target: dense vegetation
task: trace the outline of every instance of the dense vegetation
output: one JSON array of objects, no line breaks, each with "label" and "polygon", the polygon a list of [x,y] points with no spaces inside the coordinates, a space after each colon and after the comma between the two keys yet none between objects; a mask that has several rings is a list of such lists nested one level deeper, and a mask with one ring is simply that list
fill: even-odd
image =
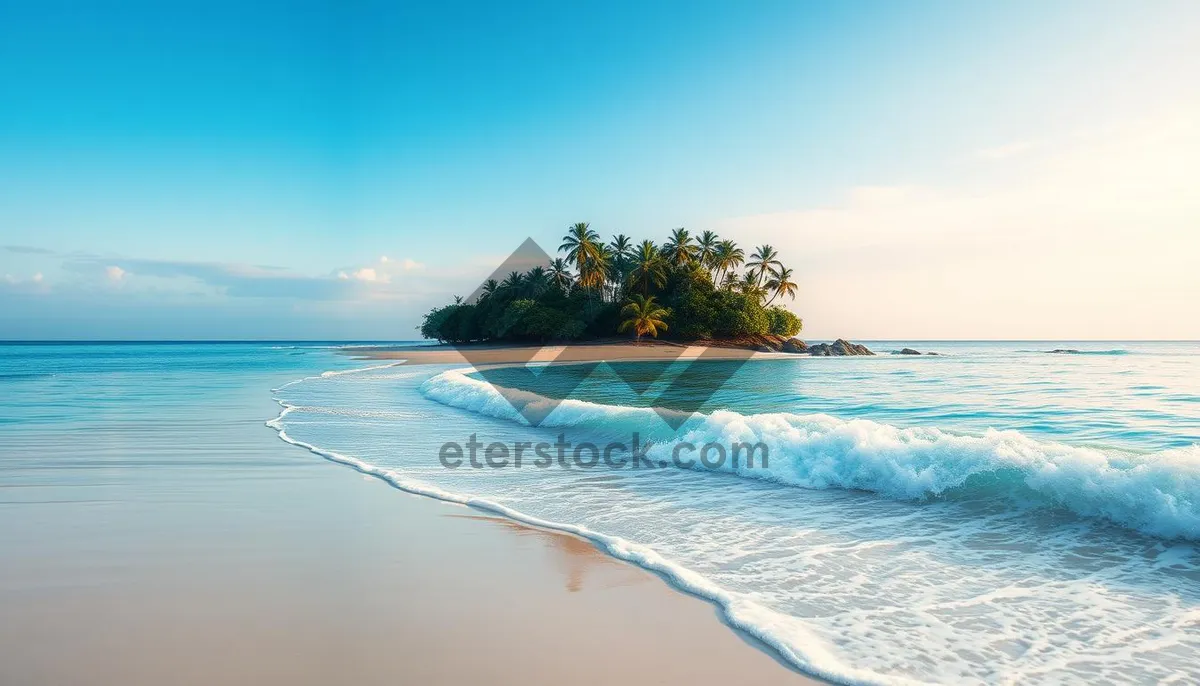
[{"label": "dense vegetation", "polygon": [[693,238],[686,229],[676,229],[661,247],[648,240],[635,246],[629,237],[619,233],[607,244],[584,222],[569,228],[558,251],[565,255],[524,273],[512,272],[502,281],[488,280],[472,303],[455,298],[456,302],[428,312],[420,329],[424,337],[448,342],[573,340],[609,337],[622,333],[667,337],[680,340],[734,339],[766,335],[795,336],[803,325],[796,315],[774,303],[785,296],[794,300],[798,288],[771,245],[758,246],[747,261],[742,248],[708,230]]}]

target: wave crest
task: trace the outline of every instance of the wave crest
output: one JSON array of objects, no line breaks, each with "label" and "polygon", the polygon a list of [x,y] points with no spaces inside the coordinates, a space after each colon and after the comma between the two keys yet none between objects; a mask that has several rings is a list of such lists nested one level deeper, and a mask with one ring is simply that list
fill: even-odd
[{"label": "wave crest", "polygon": [[[1016,431],[989,430],[980,436],[954,434],[935,428],[904,428],[863,419],[845,420],[830,416],[781,413],[746,415],[730,411],[717,411],[707,415],[697,414],[646,452],[653,459],[669,459],[681,441],[699,445],[712,442],[728,446],[735,442],[766,444],[770,454],[769,467],[725,464],[716,470],[811,489],[837,488],[870,491],[892,498],[914,500],[999,496],[1021,503],[1031,500],[1059,506],[1084,517],[1096,517],[1158,537],[1200,540],[1200,444],[1143,455],[1110,452],[1035,439]],[[495,386],[467,375],[465,370],[453,370],[436,375],[422,384],[421,393],[439,403],[527,425],[526,416],[545,416],[540,427],[584,427],[626,433],[637,431],[652,437],[663,436],[666,426],[653,409],[599,404],[575,399],[555,400],[526,391]],[[697,461],[695,469],[708,469]]]}]

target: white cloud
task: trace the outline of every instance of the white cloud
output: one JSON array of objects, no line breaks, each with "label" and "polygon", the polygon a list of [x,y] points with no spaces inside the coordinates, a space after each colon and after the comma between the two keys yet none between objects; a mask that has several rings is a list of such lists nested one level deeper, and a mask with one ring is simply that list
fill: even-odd
[{"label": "white cloud", "polygon": [[855,189],[841,205],[730,219],[717,224],[721,233],[740,242],[748,252],[755,244],[772,243],[797,273],[800,292],[794,308],[804,319],[810,337],[921,338],[1200,338],[1200,320],[1189,315],[1200,295],[1200,273],[1190,264],[1200,252],[1200,193],[1195,193],[1196,164],[1200,151],[1200,106],[1029,151],[1007,177],[934,188],[896,186]]},{"label": "white cloud", "polygon": [[424,269],[424,264],[410,258],[398,259],[383,255],[375,262],[364,265],[341,268],[334,273],[339,280],[351,280],[378,286],[390,284],[398,281],[402,281],[406,273]]},{"label": "white cloud", "polygon": [[119,266],[111,265],[106,268],[105,271],[106,277],[113,282],[119,282],[123,280],[127,272]]},{"label": "white cloud", "polygon": [[35,294],[47,294],[52,291],[50,283],[45,280],[44,276],[40,271],[27,278],[22,278],[14,276],[10,273],[6,273],[0,281],[0,285],[3,285],[5,291],[16,293]]},{"label": "white cloud", "polygon": [[357,270],[352,273],[353,278],[360,281],[375,282],[379,281],[384,282],[388,281],[386,275],[381,278],[374,268],[368,267],[364,267]]}]

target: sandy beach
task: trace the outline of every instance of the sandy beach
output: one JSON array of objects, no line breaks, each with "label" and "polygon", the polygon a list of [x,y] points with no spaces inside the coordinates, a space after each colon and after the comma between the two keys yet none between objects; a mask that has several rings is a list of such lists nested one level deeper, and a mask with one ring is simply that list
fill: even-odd
[{"label": "sandy beach", "polygon": [[[586,447],[680,434],[629,396],[658,371],[651,365],[555,366],[536,375],[548,394],[568,386],[580,399],[543,426],[526,426],[458,364],[428,365],[375,361],[323,342],[17,344],[0,351],[0,684],[16,686],[194,684],[809,684],[803,666],[843,682],[1195,682],[1196,544],[1194,496],[1196,446],[1178,444],[1200,428],[1194,407],[1176,399],[1195,395],[1197,343],[1057,342],[939,342],[939,358],[896,356],[823,362],[784,354],[744,366],[710,398],[723,412],[694,418],[685,440],[703,444],[700,464],[671,463],[683,441],[649,446],[644,464],[587,460]],[[733,473],[702,457],[745,436],[760,436],[763,460]],[[1129,454],[1089,446],[1098,418],[1113,424],[1123,445],[1156,447],[1141,468],[1128,467]],[[952,495],[920,501],[895,495],[919,483],[956,484]],[[1044,423],[1050,406],[1061,443],[1040,433],[996,432],[988,427]],[[475,444],[485,459],[453,465],[443,461],[446,446]],[[517,466],[516,451],[536,443],[562,457]],[[511,363],[493,370],[497,383],[527,375]],[[1029,389],[1029,379],[1059,377],[1070,383]],[[493,464],[497,446],[512,446],[512,462]],[[1147,406],[1166,419],[1157,428],[1144,420]],[[700,376],[718,378],[722,364],[712,364]]]},{"label": "sandy beach", "polygon": [[159,428],[148,423],[141,434],[102,436],[61,449],[12,441],[0,459],[0,683],[17,685],[300,684],[770,684],[811,682],[724,625],[711,604],[678,592],[652,574],[608,557],[582,539],[521,526],[471,509],[409,495],[381,482],[282,443],[261,421],[278,411],[265,392],[250,389],[235,410],[248,419],[222,426],[220,441],[206,441],[208,426]]},{"label": "sandy beach", "polygon": [[742,347],[715,345],[687,345],[655,340],[646,340],[639,343],[631,341],[613,341],[539,346],[535,345],[485,344],[457,346],[441,345],[376,348],[347,348],[346,353],[366,359],[389,360],[404,360],[406,364],[469,364],[474,366],[496,364],[529,363],[561,363],[603,361],[668,361],[676,359],[732,360],[763,356],[791,355],[787,353],[758,352]]}]

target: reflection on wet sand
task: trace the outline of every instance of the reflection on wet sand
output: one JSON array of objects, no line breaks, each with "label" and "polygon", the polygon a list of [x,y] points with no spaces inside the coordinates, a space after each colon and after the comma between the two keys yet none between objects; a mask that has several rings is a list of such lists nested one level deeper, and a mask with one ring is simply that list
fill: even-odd
[{"label": "reflection on wet sand", "polygon": [[566,578],[565,587],[568,592],[583,591],[585,578],[592,572],[593,588],[609,588],[644,583],[650,576],[646,573],[605,555],[589,541],[564,533],[536,528],[503,518],[483,515],[470,515],[452,514],[445,516],[487,522],[503,527],[519,536],[535,538],[543,543],[547,549],[553,551],[555,562]]}]

